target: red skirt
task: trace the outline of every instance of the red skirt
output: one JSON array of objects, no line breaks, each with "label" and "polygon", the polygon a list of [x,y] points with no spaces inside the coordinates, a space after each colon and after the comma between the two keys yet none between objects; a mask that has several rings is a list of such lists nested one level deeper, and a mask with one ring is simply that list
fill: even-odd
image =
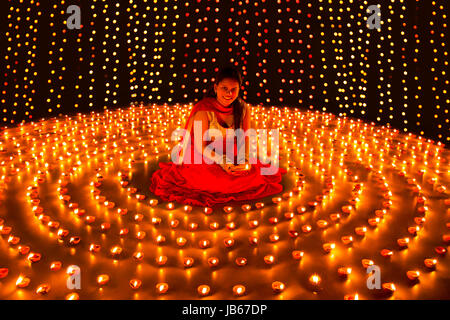
[{"label": "red skirt", "polygon": [[276,173],[271,175],[261,175],[261,168],[270,166],[270,164],[263,164],[258,160],[245,175],[237,176],[228,173],[217,164],[184,164],[178,165],[172,162],[165,163],[160,161],[159,165],[160,169],[154,172],[151,179],[150,191],[165,201],[174,201],[185,204],[210,207],[217,204],[222,204],[232,201],[240,201],[257,199],[282,192],[283,188],[281,184],[282,175],[288,172],[282,168],[275,169]]}]

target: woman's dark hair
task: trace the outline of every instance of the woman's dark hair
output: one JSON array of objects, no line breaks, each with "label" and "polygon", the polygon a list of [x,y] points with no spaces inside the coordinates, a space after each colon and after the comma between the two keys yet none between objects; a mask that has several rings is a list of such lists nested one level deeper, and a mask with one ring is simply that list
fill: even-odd
[{"label": "woman's dark hair", "polygon": [[[224,79],[232,79],[236,80],[239,84],[239,89],[242,84],[242,78],[240,72],[232,66],[226,66],[219,70],[215,77],[215,81],[207,91],[204,97],[216,97],[214,89],[214,84],[218,84]],[[244,102],[239,96],[241,91],[239,91],[239,95],[232,104],[233,109],[234,121],[234,128],[237,129],[241,127],[241,119],[243,115],[244,106]]]}]

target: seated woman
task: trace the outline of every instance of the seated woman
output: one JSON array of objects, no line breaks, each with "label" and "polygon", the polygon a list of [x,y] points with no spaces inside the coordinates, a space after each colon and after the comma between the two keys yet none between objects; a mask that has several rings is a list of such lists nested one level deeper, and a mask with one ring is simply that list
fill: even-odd
[{"label": "seated woman", "polygon": [[[232,67],[226,67],[219,71],[215,78],[214,86],[207,92],[205,97],[193,107],[185,128],[187,133],[185,137],[178,157],[172,157],[172,162],[167,163],[159,162],[160,169],[152,174],[150,191],[164,200],[199,206],[206,206],[210,207],[217,204],[223,204],[233,200],[238,201],[256,199],[282,192],[283,188],[280,183],[282,176],[287,170],[278,167],[272,174],[262,174],[261,170],[269,166],[249,156],[249,136],[244,137],[245,143],[238,143],[237,139],[233,137],[233,146],[223,139],[223,148],[211,152],[210,143],[203,138],[215,129],[225,137],[232,131],[227,129],[242,129],[245,133],[250,127],[250,110],[245,102],[239,98],[239,91],[242,84],[242,79],[240,73]],[[226,146],[233,148],[234,159],[227,156]],[[245,153],[245,161],[241,156]],[[240,148],[245,147],[245,152]]]}]

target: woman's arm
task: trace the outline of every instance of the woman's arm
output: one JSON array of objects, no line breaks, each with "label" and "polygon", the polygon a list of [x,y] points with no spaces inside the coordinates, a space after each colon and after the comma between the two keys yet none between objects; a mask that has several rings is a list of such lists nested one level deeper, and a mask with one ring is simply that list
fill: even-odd
[{"label": "woman's arm", "polygon": [[[209,127],[209,120],[206,112],[204,111],[198,111],[194,116],[193,122],[192,131],[194,134],[194,147],[196,151],[203,155],[204,155],[204,151],[206,146],[206,142],[203,138],[205,134]],[[200,122],[201,124],[201,136],[196,136],[195,133],[194,127],[196,122]]]},{"label": "woman's arm", "polygon": [[[249,105],[246,102],[245,104],[245,114],[243,120],[243,128],[244,132],[248,132],[247,131],[250,127],[250,122],[251,118]],[[245,158],[247,163],[249,160],[249,153],[250,147],[249,138],[247,135],[245,138]]]},{"label": "woman's arm", "polygon": [[[240,175],[247,174],[250,169],[251,169],[251,165],[249,164],[250,144],[248,135],[246,135],[245,138],[245,163],[232,166],[231,168],[232,174],[236,175]],[[244,134],[249,128],[250,130],[250,122],[251,118],[250,109],[249,105],[246,103],[244,103],[244,110],[245,110],[243,119],[242,128],[244,130]]]}]

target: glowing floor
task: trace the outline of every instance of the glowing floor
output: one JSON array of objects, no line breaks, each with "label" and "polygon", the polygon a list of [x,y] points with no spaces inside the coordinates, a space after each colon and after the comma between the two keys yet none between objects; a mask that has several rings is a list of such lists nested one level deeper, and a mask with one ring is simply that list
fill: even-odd
[{"label": "glowing floor", "polygon": [[[282,181],[284,190],[281,194],[244,203],[231,203],[209,209],[159,201],[149,190],[151,174],[157,169],[159,161],[170,161],[168,156],[174,144],[170,139],[173,130],[184,125],[190,106],[143,106],[42,121],[5,130],[1,133],[0,264],[0,299],[345,299],[450,299],[450,261],[446,253],[450,238],[448,182],[449,152],[441,145],[393,130],[323,113],[274,108],[252,108],[252,128],[280,129],[280,165],[288,170]],[[365,269],[371,265],[378,266],[381,289],[370,289],[368,283],[377,284]]]}]

